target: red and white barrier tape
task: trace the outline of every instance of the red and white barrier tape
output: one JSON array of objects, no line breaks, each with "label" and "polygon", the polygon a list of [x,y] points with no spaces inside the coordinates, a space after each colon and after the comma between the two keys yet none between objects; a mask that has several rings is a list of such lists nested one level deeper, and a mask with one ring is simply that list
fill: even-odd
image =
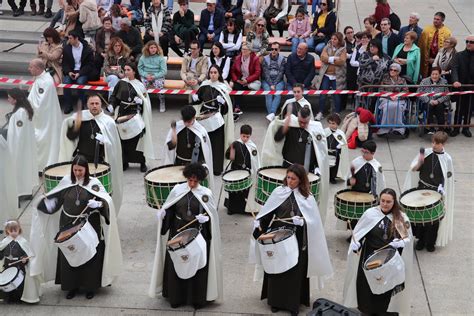
[{"label": "red and white barrier tape", "polygon": [[[303,94],[308,95],[345,94],[355,94],[359,96],[370,97],[394,97],[398,98],[409,97],[437,96],[474,94],[474,90],[437,93],[432,92],[430,93],[415,93],[403,92],[399,93],[385,92],[362,92],[355,90],[305,90]],[[232,90],[229,95],[293,95],[292,91],[286,90],[274,90],[270,91],[258,90],[257,91],[245,90],[242,91]],[[97,91],[108,91],[111,89],[107,86],[81,85],[73,84],[57,84],[57,88],[77,89]],[[149,89],[146,91],[150,94],[166,94],[183,95],[196,93],[196,90],[172,89]],[[0,84],[32,85],[34,81],[30,80],[14,79],[4,77],[0,77]]]}]

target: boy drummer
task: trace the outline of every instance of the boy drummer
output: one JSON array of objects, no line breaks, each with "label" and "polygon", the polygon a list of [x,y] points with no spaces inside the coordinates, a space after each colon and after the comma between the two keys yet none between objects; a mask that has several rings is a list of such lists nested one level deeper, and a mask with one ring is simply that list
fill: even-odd
[{"label": "boy drummer", "polygon": [[330,169],[330,183],[335,184],[337,183],[336,178],[337,177],[343,178],[347,171],[349,162],[348,161],[348,150],[346,137],[344,132],[338,128],[341,122],[341,119],[338,113],[333,113],[327,117],[328,127],[324,129],[325,135],[327,140],[328,152],[329,163]]}]

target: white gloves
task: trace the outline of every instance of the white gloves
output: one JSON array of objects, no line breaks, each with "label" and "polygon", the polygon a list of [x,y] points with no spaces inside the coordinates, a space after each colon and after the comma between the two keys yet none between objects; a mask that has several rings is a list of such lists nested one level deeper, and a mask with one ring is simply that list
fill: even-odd
[{"label": "white gloves", "polygon": [[217,102],[221,104],[225,104],[225,100],[222,96],[218,95],[220,96],[217,96],[216,101],[217,99]]},{"label": "white gloves", "polygon": [[439,184],[438,189],[437,187],[437,192],[443,195],[445,194],[445,192],[444,188],[442,184]]},{"label": "white gloves", "polygon": [[197,94],[193,94],[192,96],[192,100],[195,102],[196,102],[200,99],[199,98]]},{"label": "white gloves", "polygon": [[[405,240],[407,240],[408,239],[401,240],[397,238],[396,238],[391,242],[389,243],[389,247],[390,246],[396,249],[400,248],[404,248],[405,244]],[[409,242],[409,239],[408,240]]]},{"label": "white gloves", "polygon": [[201,214],[196,215],[195,217],[198,221],[201,224],[205,223],[209,221],[209,216]]},{"label": "white gloves", "polygon": [[301,217],[297,216],[293,216],[292,219],[294,225],[299,226],[304,226],[304,219]]},{"label": "white gloves", "polygon": [[351,241],[350,245],[350,249],[354,252],[358,252],[361,246],[360,242],[357,241],[352,238]]},{"label": "white gloves", "polygon": [[336,147],[337,149],[341,149],[342,145],[341,147],[341,144],[338,143]]},{"label": "white gloves", "polygon": [[253,228],[256,229],[260,228],[260,221],[258,220],[254,220],[253,223]]},{"label": "white gloves", "polygon": [[157,216],[158,220],[162,220],[164,219],[166,215],[166,211],[163,209],[159,209],[157,212]]},{"label": "white gloves", "polygon": [[88,202],[87,207],[91,208],[93,209],[102,207],[102,202],[100,201],[95,200],[91,199]]},{"label": "white gloves", "polygon": [[141,104],[139,105],[143,104],[143,101],[140,97],[136,96],[133,101],[137,104]]},{"label": "white gloves", "polygon": [[321,172],[320,170],[317,166],[317,168],[315,168],[314,172],[315,174],[319,174],[320,176]]},{"label": "white gloves", "polygon": [[108,104],[106,108],[112,115],[114,113],[114,109],[112,105],[110,104],[109,105]]},{"label": "white gloves", "polygon": [[95,137],[95,139],[101,143],[105,143],[106,142],[105,140],[105,136],[101,135],[103,134],[97,133]]},{"label": "white gloves", "polygon": [[44,203],[48,212],[48,213],[52,213],[52,212],[55,208],[57,204],[57,198],[50,199],[46,198],[44,199]]}]

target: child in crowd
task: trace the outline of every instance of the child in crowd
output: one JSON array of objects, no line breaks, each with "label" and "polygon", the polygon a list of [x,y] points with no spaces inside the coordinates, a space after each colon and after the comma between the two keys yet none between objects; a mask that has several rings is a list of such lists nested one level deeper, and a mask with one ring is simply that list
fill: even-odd
[{"label": "child in crowd", "polygon": [[299,7],[296,12],[296,17],[290,24],[288,30],[289,36],[292,42],[292,53],[296,53],[297,46],[301,43],[307,43],[312,40],[311,33],[311,25],[309,17],[306,15],[306,11],[303,7]]},{"label": "child in crowd", "polygon": [[326,140],[327,138],[328,154],[330,170],[330,183],[334,184],[337,183],[336,179],[337,177],[342,178],[347,174],[348,170],[349,163],[348,158],[348,150],[346,137],[343,131],[338,128],[341,122],[341,119],[338,113],[333,113],[327,117],[328,126],[325,130]]},{"label": "child in crowd", "polygon": [[[138,70],[141,77],[143,83],[147,89],[163,89],[165,81],[165,77],[167,73],[167,64],[165,59],[163,56],[163,52],[161,48],[155,41],[151,40],[144,47],[142,51],[142,55],[139,60],[138,66]],[[159,94],[160,108],[160,112],[165,112],[166,109],[165,104],[165,97],[163,94]]]}]

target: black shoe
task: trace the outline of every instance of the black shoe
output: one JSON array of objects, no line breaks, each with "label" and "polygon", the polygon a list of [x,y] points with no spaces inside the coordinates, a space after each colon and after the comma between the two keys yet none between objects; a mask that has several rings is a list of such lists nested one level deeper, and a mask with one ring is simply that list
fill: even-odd
[{"label": "black shoe", "polygon": [[348,243],[350,243],[352,239],[352,235],[348,237],[347,236],[346,241]]},{"label": "black shoe", "polygon": [[92,299],[95,295],[95,292],[92,291],[88,291],[86,294],[86,298],[88,299]]},{"label": "black shoe", "polygon": [[427,251],[430,252],[434,252],[435,250],[435,246],[433,245],[430,245],[426,246]]},{"label": "black shoe", "polygon": [[179,307],[181,305],[179,304],[170,304],[170,306],[174,309]]},{"label": "black shoe", "polygon": [[227,209],[227,214],[229,215],[233,215],[234,214],[231,210]]},{"label": "black shoe", "polygon": [[14,10],[13,17],[17,17],[24,14],[24,10],[22,9],[16,9],[18,10]]},{"label": "black shoe", "polygon": [[335,179],[330,179],[330,183],[333,184],[337,184],[337,180]]},{"label": "black shoe", "polygon": [[221,172],[213,172],[214,176],[220,176],[221,174]]},{"label": "black shoe", "polygon": [[66,298],[66,299],[70,299],[74,298],[77,292],[77,289],[72,289],[74,290],[71,290],[67,293]]},{"label": "black shoe", "polygon": [[64,112],[65,115],[67,115],[73,112],[73,109],[65,109]]},{"label": "black shoe", "polygon": [[454,128],[452,132],[450,134],[451,137],[455,137],[460,134],[459,128]]},{"label": "black shoe", "polygon": [[279,309],[275,307],[271,307],[271,308],[272,313],[276,313],[280,310]]},{"label": "black shoe", "polygon": [[425,243],[421,241],[418,241],[415,248],[417,250],[423,250],[425,246]]},{"label": "black shoe", "polygon": [[44,10],[44,6],[40,5],[39,8],[38,12],[37,10],[37,15],[44,15],[45,11]]},{"label": "black shoe", "polygon": [[463,129],[462,132],[462,134],[467,137],[470,138],[472,137],[472,134],[469,129],[465,128],[467,129]]},{"label": "black shoe", "polygon": [[52,9],[47,9],[47,11],[45,13],[44,17],[46,18],[50,18],[54,15],[53,14],[51,10]]},{"label": "black shoe", "polygon": [[147,167],[145,163],[141,163],[140,166],[140,171],[142,172],[146,172],[147,171]]},{"label": "black shoe", "polygon": [[127,163],[123,163],[123,171],[127,170],[129,168],[129,164]]}]

